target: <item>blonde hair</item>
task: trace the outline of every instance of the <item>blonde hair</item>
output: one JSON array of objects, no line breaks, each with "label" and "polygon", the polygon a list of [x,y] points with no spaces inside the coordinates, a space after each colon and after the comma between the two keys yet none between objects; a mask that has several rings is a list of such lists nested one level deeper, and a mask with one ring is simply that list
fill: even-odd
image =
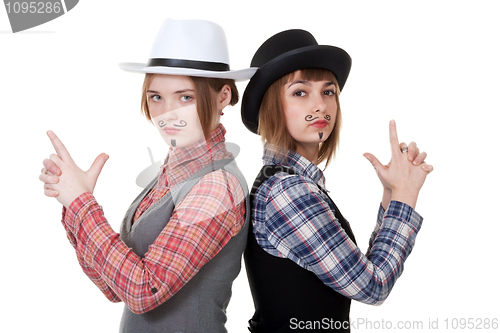
[{"label": "blonde hair", "polygon": [[[231,88],[231,99],[229,105],[233,106],[239,101],[239,94],[235,84],[235,81],[231,79],[196,77],[186,76],[191,79],[195,87],[197,113],[206,139],[208,139],[213,128],[211,128],[218,114],[218,111],[216,106],[217,102],[214,97],[214,93],[219,93],[226,84]],[[152,121],[149,109],[148,102],[147,92],[155,74],[147,73],[145,76],[142,88],[141,109],[142,112],[149,121]]]},{"label": "blonde hair", "polygon": [[338,95],[340,91],[336,77],[332,72],[324,69],[304,69],[287,74],[273,83],[267,90],[264,96],[260,107],[259,116],[258,134],[260,134],[262,141],[271,145],[278,151],[286,152],[291,151],[296,151],[296,142],[288,131],[285,122],[285,116],[283,104],[283,86],[292,80],[297,72],[301,79],[309,81],[334,81],[336,88],[335,96],[337,104],[337,114],[333,130],[329,137],[323,142],[319,143],[318,164],[326,161],[325,169],[326,168],[337,150],[339,142],[339,136],[341,125],[341,113]]}]

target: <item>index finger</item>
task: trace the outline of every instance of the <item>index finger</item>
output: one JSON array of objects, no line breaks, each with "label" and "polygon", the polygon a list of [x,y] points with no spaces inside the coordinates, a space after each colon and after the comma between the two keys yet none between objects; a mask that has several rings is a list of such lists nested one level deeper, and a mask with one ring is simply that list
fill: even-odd
[{"label": "index finger", "polygon": [[394,157],[397,153],[401,153],[400,146],[397,134],[396,125],[394,120],[391,120],[389,126],[389,136],[392,154]]},{"label": "index finger", "polygon": [[57,155],[64,161],[68,161],[72,160],[71,156],[62,142],[52,131],[48,131],[47,134],[48,135],[51,142],[56,151]]}]

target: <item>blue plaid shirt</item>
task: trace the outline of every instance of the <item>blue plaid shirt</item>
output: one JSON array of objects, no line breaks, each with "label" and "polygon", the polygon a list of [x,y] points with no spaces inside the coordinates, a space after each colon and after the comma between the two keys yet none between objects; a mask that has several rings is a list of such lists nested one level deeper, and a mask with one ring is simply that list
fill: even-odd
[{"label": "blue plaid shirt", "polygon": [[256,192],[254,200],[253,229],[258,243],[268,253],[275,256],[288,258],[304,268],[314,273],[323,283],[349,298],[368,304],[380,305],[385,301],[396,281],[403,271],[403,264],[410,253],[423,220],[421,216],[409,206],[401,202],[391,201],[386,211],[380,206],[375,229],[370,237],[368,250],[365,255],[348,237],[340,225],[328,203],[329,198],[321,190],[325,190],[325,181],[323,173],[319,168],[302,156],[292,151],[287,154],[285,159],[277,158],[273,149],[266,144],[263,159],[265,165],[284,165],[293,169],[296,175],[280,172],[266,180]]}]

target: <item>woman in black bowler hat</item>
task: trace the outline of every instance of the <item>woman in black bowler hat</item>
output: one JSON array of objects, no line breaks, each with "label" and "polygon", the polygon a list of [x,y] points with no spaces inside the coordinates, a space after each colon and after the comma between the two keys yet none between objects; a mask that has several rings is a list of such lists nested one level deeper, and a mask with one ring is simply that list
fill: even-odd
[{"label": "woman in black bowler hat", "polygon": [[419,191],[432,167],[425,163],[426,154],[418,149],[415,143],[399,143],[394,120],[389,123],[390,146],[392,154],[391,161],[386,165],[381,164],[376,157],[368,153],[364,155],[373,165],[382,184],[383,194],[374,230],[369,241],[369,249],[365,254],[359,249],[350,226],[326,191],[324,174],[317,165],[325,161],[325,168],[333,157],[337,148],[341,123],[339,95],[345,84],[351,67],[351,59],[347,52],[337,47],[319,44],[309,32],[302,30],[288,30],[274,35],[262,44],[253,57],[251,66],[259,68],[250,81],[244,93],[241,112],[243,122],[249,130],[261,136],[264,143],[264,165],[251,190],[251,202],[252,226],[244,256],[256,313],[249,322],[251,332],[323,331],[327,330],[350,332],[349,313],[351,299],[368,304],[378,305],[383,303],[403,270],[403,265],[413,247],[423,219],[414,209]]}]

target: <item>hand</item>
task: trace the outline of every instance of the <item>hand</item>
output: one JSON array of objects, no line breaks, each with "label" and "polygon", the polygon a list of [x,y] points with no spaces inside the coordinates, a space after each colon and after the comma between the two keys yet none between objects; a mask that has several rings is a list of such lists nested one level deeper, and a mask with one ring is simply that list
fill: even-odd
[{"label": "hand", "polygon": [[[427,153],[423,152],[420,152],[415,142],[411,142],[409,146],[405,143],[403,142],[399,144],[399,145],[401,152],[406,151],[406,156],[407,154],[408,161],[412,162],[415,165],[420,165],[424,163],[427,156]],[[387,192],[391,193],[392,192],[388,185],[382,181],[382,185],[384,186],[384,191]],[[392,161],[388,161],[390,162],[384,167],[389,167]],[[432,168],[432,166],[425,166],[424,170],[430,168],[428,167]],[[368,154],[366,155],[372,155],[370,154],[366,153]]]},{"label": "hand", "polygon": [[[401,152],[406,152],[408,160],[415,165],[419,165],[425,162],[427,155],[425,152],[420,152],[415,142],[411,142],[409,146],[405,145],[407,144],[403,142],[399,144]],[[381,204],[384,210],[386,210],[392,199],[392,191],[386,183],[382,183],[384,189]],[[385,166],[389,168],[391,161]]]},{"label": "hand", "polygon": [[[363,154],[371,163],[375,169],[380,180],[384,187],[384,193],[391,192],[391,200],[396,200],[406,203],[414,208],[415,206],[419,191],[423,184],[428,173],[432,171],[433,167],[424,162],[427,154],[423,153],[419,153],[415,143],[411,143],[407,150],[411,153],[402,153],[400,148],[405,146],[404,142],[400,145],[398,140],[395,122],[391,120],[389,128],[390,140],[392,156],[388,165],[382,165],[374,155],[367,153]],[[409,154],[414,157],[412,163],[409,155]]]},{"label": "hand", "polygon": [[415,165],[419,165],[422,164],[425,160],[428,154],[424,152],[420,152],[415,142],[412,142],[407,146],[403,141],[400,145],[400,150],[402,151],[407,148],[407,159]]},{"label": "hand", "polygon": [[53,154],[50,156],[50,160],[44,160],[44,168],[39,178],[44,184],[45,195],[52,197],[56,197],[58,201],[67,207],[79,196],[85,192],[89,192],[93,193],[98,177],[105,163],[109,157],[105,154],[101,154],[97,157],[89,170],[85,172],[78,167],[73,160],[64,145],[54,133],[50,131],[47,133],[56,151],[57,155]]},{"label": "hand", "polygon": [[[43,162],[44,168],[42,168],[39,178],[43,183],[48,184],[57,184],[59,181],[59,177],[56,177],[61,175],[61,171],[58,167],[53,161],[49,159],[45,159]],[[57,191],[46,188],[44,188],[44,192],[46,196],[51,197],[57,197],[59,193]]]}]

